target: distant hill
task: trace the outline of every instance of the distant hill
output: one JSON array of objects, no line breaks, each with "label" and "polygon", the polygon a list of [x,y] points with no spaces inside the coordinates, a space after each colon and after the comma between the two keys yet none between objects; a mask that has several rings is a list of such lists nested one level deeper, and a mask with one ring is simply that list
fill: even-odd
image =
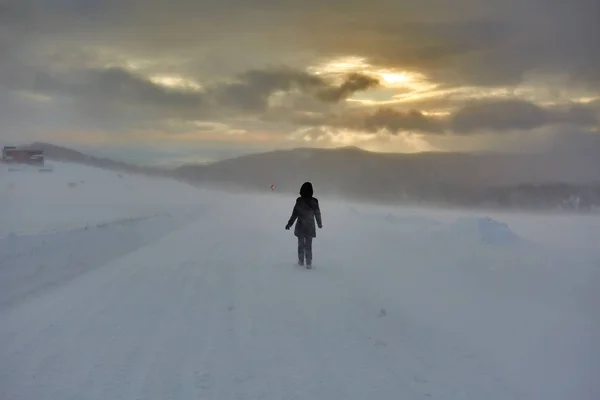
[{"label": "distant hill", "polygon": [[[428,153],[404,154],[374,153],[351,147],[335,149],[302,149],[286,150],[243,156],[206,165],[187,165],[174,170],[176,178],[196,183],[238,187],[243,189],[264,190],[271,184],[277,185],[277,191],[296,192],[303,181],[312,181],[318,193],[371,201],[443,204],[470,206],[480,205],[507,206],[517,201],[514,194],[518,187],[520,199],[528,199],[528,195],[524,193],[531,184],[531,194],[538,200],[526,200],[532,204],[545,203],[555,204],[572,193],[581,191],[581,187],[589,188],[599,186],[600,180],[600,160],[561,158],[555,155],[513,155],[490,153]],[[550,188],[540,192],[539,187]]]},{"label": "distant hill", "polygon": [[169,171],[163,169],[148,167],[144,167],[117,161],[105,158],[100,158],[85,154],[72,149],[41,142],[37,142],[24,147],[26,147],[44,150],[45,159],[50,160],[68,162],[82,164],[90,166],[118,171],[125,172],[156,176],[170,176]]},{"label": "distant hill", "polygon": [[470,207],[528,208],[532,209],[565,208],[588,209],[600,205],[600,157],[571,156],[567,154],[539,155],[513,155],[493,153],[419,153],[413,154],[375,153],[352,147],[329,149],[302,148],[247,155],[208,164],[185,165],[171,170],[139,166],[92,156],[70,149],[46,143],[34,143],[28,147],[43,149],[47,159],[77,163],[111,170],[172,178],[195,185],[251,191],[266,192],[271,184],[276,185],[277,192],[296,193],[303,182],[312,181],[317,194],[357,200],[399,204],[422,204]]}]

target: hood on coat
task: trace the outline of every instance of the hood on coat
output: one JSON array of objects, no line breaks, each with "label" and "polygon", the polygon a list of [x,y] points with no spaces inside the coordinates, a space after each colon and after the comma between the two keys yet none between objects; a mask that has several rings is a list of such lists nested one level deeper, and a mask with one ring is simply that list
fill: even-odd
[{"label": "hood on coat", "polygon": [[309,198],[313,196],[313,188],[311,183],[309,182],[305,182],[301,187],[300,192],[299,192],[301,197]]}]

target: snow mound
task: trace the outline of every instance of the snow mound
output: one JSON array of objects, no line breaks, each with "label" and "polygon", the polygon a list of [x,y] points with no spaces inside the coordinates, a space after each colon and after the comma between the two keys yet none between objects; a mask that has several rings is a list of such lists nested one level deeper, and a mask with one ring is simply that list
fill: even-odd
[{"label": "snow mound", "polygon": [[476,236],[478,240],[488,244],[499,245],[515,244],[521,241],[520,237],[511,230],[506,223],[500,222],[488,217],[460,217],[451,226],[452,233],[462,236]]}]

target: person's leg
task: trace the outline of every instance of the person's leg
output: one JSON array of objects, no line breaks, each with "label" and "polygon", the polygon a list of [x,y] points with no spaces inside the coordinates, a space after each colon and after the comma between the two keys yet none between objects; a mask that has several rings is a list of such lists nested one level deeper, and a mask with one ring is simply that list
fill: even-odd
[{"label": "person's leg", "polygon": [[305,254],[307,265],[312,265],[312,242],[313,238],[311,237],[306,237],[305,246]]},{"label": "person's leg", "polygon": [[298,263],[301,265],[303,265],[304,261],[305,251],[304,237],[300,236],[298,238]]}]

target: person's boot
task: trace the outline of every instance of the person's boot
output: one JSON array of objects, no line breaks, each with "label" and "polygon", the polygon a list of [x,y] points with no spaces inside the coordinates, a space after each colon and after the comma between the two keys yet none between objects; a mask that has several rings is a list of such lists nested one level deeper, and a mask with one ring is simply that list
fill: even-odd
[{"label": "person's boot", "polygon": [[312,260],[308,259],[307,259],[306,263],[307,267],[307,269],[311,269],[312,267]]},{"label": "person's boot", "polygon": [[298,260],[298,265],[300,266],[304,266],[304,261],[302,260]]}]

